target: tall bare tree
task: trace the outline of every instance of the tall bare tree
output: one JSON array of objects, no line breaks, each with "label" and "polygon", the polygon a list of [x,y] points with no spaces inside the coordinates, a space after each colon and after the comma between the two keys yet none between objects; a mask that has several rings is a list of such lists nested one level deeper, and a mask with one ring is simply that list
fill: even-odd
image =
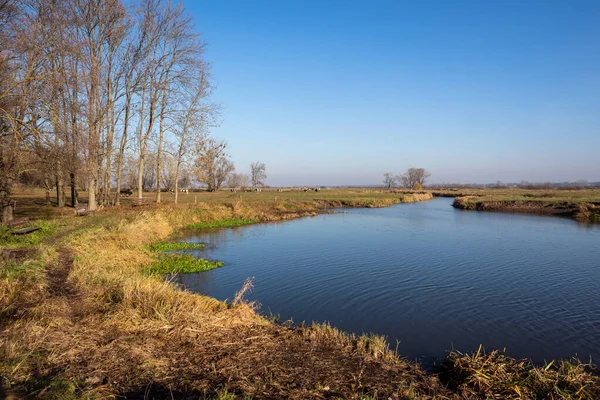
[{"label": "tall bare tree", "polygon": [[215,107],[211,104],[206,104],[202,101],[210,94],[210,86],[208,80],[208,67],[204,64],[198,64],[197,77],[188,80],[186,85],[182,85],[183,92],[180,102],[184,105],[178,118],[174,129],[175,143],[176,148],[175,157],[176,162],[175,177],[175,203],[178,203],[179,180],[181,169],[186,159],[191,153],[188,148],[204,149],[207,137],[205,128],[207,123],[215,114]]},{"label": "tall bare tree", "polygon": [[212,138],[207,138],[199,147],[197,151],[198,155],[195,164],[198,180],[207,185],[208,191],[217,191],[226,180],[230,173],[234,171],[234,166],[232,162],[228,160],[225,150],[227,146],[226,142],[217,140]]},{"label": "tall bare tree", "polygon": [[[163,176],[161,163],[169,150],[180,172],[192,152],[188,150],[205,141],[212,112],[209,101],[208,66],[203,59],[203,45],[183,7],[168,0],[143,0],[127,9],[120,0],[0,0],[0,130],[0,207],[4,221],[12,218],[12,184],[19,179],[48,188],[56,186],[57,206],[65,205],[64,190],[70,182],[72,206],[76,204],[78,185],[89,192],[89,209],[119,201],[119,190],[114,198],[110,193],[115,179],[119,189],[125,169],[128,179],[135,173],[138,183],[130,182],[131,187],[137,187],[139,198],[150,180],[160,188]],[[226,162],[218,160],[217,176],[230,169]]]},{"label": "tall bare tree", "polygon": [[417,189],[421,189],[426,182],[426,180],[430,177],[430,173],[423,168],[409,168],[406,173],[400,176],[400,180],[403,186],[407,188]]},{"label": "tall bare tree", "polygon": [[392,187],[396,186],[397,182],[397,178],[391,173],[385,173],[383,182],[387,189],[391,189]]},{"label": "tall bare tree", "polygon": [[260,161],[256,161],[251,163],[251,182],[253,188],[264,185],[263,180],[267,178],[266,169],[266,165]]}]

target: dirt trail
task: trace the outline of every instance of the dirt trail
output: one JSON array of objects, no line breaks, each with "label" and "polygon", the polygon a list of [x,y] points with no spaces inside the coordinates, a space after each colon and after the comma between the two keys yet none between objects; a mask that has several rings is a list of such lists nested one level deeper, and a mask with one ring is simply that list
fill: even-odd
[{"label": "dirt trail", "polygon": [[68,280],[69,274],[73,265],[74,256],[71,250],[64,248],[60,248],[57,250],[58,254],[58,260],[56,265],[51,265],[47,270],[49,289],[50,293],[54,296],[64,296],[71,299],[77,296],[77,290]]}]

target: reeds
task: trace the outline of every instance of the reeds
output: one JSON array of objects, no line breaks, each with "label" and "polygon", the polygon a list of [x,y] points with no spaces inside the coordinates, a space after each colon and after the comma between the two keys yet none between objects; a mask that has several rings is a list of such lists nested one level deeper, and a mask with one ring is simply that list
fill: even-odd
[{"label": "reeds", "polygon": [[581,399],[590,400],[600,398],[600,381],[595,366],[582,363],[578,360],[551,361],[543,366],[536,366],[528,360],[522,359],[515,359],[502,352],[496,350],[486,353],[481,345],[477,352],[471,354],[452,351],[440,367],[439,371],[444,379],[453,390],[468,398],[539,399]]}]

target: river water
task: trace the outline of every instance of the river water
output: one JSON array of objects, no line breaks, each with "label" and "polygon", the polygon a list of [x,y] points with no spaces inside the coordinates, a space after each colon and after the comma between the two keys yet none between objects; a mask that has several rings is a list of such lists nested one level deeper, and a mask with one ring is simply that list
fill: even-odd
[{"label": "river water", "polygon": [[457,210],[451,207],[452,199],[436,199],[426,202],[396,205],[388,208],[347,210],[343,213],[238,228],[188,232],[181,240],[208,243],[207,249],[195,253],[200,257],[224,261],[226,266],[216,270],[179,277],[180,282],[190,290],[221,299],[232,299],[248,277],[254,277],[254,288],[248,299],[260,301],[262,313],[278,315],[283,320],[328,322],[343,330],[356,333],[371,332],[384,335],[403,357],[428,362],[444,356],[448,350],[473,351],[482,343],[485,349],[505,349],[510,356],[531,358],[534,362],[576,356],[585,361],[600,358],[600,226],[591,226],[560,218]]}]

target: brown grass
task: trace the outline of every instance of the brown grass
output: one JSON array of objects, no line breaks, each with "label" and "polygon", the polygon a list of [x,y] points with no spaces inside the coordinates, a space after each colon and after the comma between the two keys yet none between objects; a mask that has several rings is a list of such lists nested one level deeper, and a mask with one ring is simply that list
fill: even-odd
[{"label": "brown grass", "polygon": [[516,360],[499,351],[493,351],[486,354],[481,347],[475,354],[463,354],[457,351],[451,352],[440,368],[441,375],[448,383],[451,388],[469,398],[486,398],[493,394],[495,398],[510,399],[600,399],[600,379],[597,374],[597,370],[593,365],[583,364],[578,360],[551,362],[541,367],[537,367],[527,360]]}]

